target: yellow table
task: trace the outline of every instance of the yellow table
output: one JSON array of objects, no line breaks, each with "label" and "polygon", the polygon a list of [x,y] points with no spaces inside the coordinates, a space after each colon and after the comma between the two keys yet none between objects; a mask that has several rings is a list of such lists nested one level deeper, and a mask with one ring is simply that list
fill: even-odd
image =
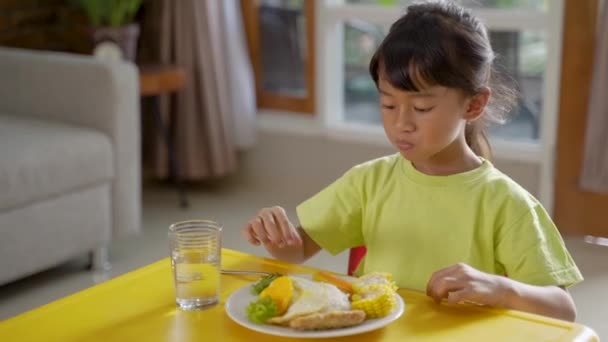
[{"label": "yellow table", "polygon": [[[261,334],[242,327],[231,321],[224,310],[223,304],[231,293],[258,278],[249,276],[222,276],[222,304],[207,310],[191,312],[180,311],[175,305],[170,264],[168,258],[0,323],[0,341],[151,341],[284,341],[285,339]],[[599,341],[593,330],[580,325],[512,311],[487,309],[478,307],[452,307],[436,304],[423,294],[406,290],[399,290],[406,303],[406,311],[400,319],[383,329],[352,337],[334,339],[339,341],[483,341]],[[253,270],[288,273],[307,273],[311,269],[252,256],[229,250],[223,250],[222,267],[229,269]]]}]

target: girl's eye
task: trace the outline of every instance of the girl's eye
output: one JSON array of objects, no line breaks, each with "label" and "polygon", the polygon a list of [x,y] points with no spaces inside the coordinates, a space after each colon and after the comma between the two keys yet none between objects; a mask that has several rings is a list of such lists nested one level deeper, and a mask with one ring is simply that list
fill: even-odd
[{"label": "girl's eye", "polygon": [[382,108],[389,110],[391,110],[395,109],[395,106],[391,105],[382,105]]},{"label": "girl's eye", "polygon": [[426,113],[431,111],[434,107],[422,108],[414,107],[414,110],[417,112],[422,113]]}]

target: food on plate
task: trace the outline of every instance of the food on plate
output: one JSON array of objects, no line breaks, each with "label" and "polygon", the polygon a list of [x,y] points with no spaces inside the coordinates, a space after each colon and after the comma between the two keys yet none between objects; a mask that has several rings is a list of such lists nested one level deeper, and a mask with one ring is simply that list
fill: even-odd
[{"label": "food on plate", "polygon": [[278,313],[278,309],[277,305],[273,299],[269,297],[263,297],[265,298],[260,298],[256,301],[249,304],[245,309],[248,319],[252,322],[258,324],[263,324],[269,319],[277,315]]},{"label": "food on plate", "polygon": [[394,291],[396,291],[397,287],[395,283],[392,279],[392,274],[388,273],[378,272],[373,272],[358,278],[354,281],[352,285],[355,293],[359,293],[364,292],[365,287],[372,285],[385,285],[389,287]]},{"label": "food on plate", "polygon": [[280,274],[271,274],[266,276],[265,276],[259,280],[256,284],[253,285],[251,289],[252,294],[257,295],[258,295],[271,283],[277,278],[281,276]]},{"label": "food on plate", "polygon": [[391,313],[397,306],[397,302],[395,296],[395,292],[397,288],[396,284],[392,280],[392,275],[388,273],[380,273],[376,272],[365,275],[357,279],[353,283],[353,288],[355,292],[351,298],[353,309],[361,310],[365,312],[368,318],[378,318],[383,317]]},{"label": "food on plate", "polygon": [[293,319],[302,316],[323,312],[339,311],[350,310],[351,305],[347,295],[342,292],[336,287],[330,284],[314,281],[298,277],[291,277],[296,293],[293,297],[293,300],[286,313],[280,316],[274,317],[267,321],[272,324],[286,325]]},{"label": "food on plate", "polygon": [[258,299],[250,303],[246,308],[247,317],[252,322],[259,324],[270,324],[288,327],[299,330],[312,330],[341,328],[361,324],[364,320],[383,317],[389,314],[397,307],[396,292],[396,287],[389,274],[381,273],[373,273],[357,279],[353,282],[341,279],[324,272],[313,275],[313,280],[292,276],[277,276],[269,282],[267,277],[252,286],[261,289],[260,282],[264,281],[264,289],[260,290]]},{"label": "food on plate", "polygon": [[332,275],[327,272],[319,271],[313,274],[313,280],[321,282],[324,282],[332,284],[345,293],[349,294],[353,294],[353,288],[351,282],[337,277]]},{"label": "food on plate", "polygon": [[394,291],[388,285],[371,285],[362,288],[361,291],[353,295],[352,300],[352,308],[358,310],[363,310],[368,318],[378,318],[386,316],[392,312],[397,306],[397,302]]},{"label": "food on plate", "polygon": [[268,285],[260,294],[260,298],[269,297],[275,301],[278,310],[277,312],[280,316],[285,312],[291,303],[292,298],[294,290],[294,287],[291,278],[287,276],[282,276],[277,278]]},{"label": "food on plate", "polygon": [[342,328],[357,325],[361,323],[365,320],[366,316],[364,312],[360,310],[349,310],[347,311],[334,311],[330,312],[313,314],[296,318],[289,322],[290,327],[297,330],[312,330],[329,329]]}]

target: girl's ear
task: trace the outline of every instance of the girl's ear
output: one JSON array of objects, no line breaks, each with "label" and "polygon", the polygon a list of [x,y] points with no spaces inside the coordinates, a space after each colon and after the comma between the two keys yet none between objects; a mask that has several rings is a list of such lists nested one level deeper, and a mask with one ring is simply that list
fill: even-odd
[{"label": "girl's ear", "polygon": [[480,118],[483,113],[490,98],[491,94],[491,89],[488,87],[483,87],[477,94],[470,98],[467,105],[467,109],[465,113],[463,118],[468,122],[472,122]]}]

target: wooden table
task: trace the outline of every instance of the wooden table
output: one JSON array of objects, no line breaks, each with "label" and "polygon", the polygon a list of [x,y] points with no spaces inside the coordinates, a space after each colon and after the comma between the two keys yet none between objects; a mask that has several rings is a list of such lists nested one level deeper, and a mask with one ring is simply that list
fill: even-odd
[{"label": "wooden table", "polygon": [[[0,341],[183,341],[282,341],[286,340],[251,331],[236,324],[225,313],[223,305],[230,294],[258,278],[249,276],[222,275],[221,304],[204,311],[184,312],[175,307],[170,261],[165,259],[0,323]],[[452,307],[436,304],[424,294],[407,290],[399,290],[406,304],[405,313],[399,320],[384,328],[370,333],[332,340],[353,342],[362,341],[599,341],[593,330],[581,325],[513,311],[490,309],[478,307]],[[307,273],[313,269],[296,266],[252,256],[229,250],[223,250],[223,268],[290,273]]]},{"label": "wooden table", "polygon": [[169,176],[175,183],[177,187],[179,204],[183,208],[188,207],[188,202],[186,194],[181,178],[177,156],[175,149],[174,127],[175,119],[170,112],[166,119],[161,112],[160,107],[160,96],[177,92],[185,87],[186,79],[185,72],[181,67],[170,65],[157,65],[150,64],[139,66],[140,90],[140,96],[145,100],[149,102],[161,137],[164,141],[166,145],[169,164]]}]

